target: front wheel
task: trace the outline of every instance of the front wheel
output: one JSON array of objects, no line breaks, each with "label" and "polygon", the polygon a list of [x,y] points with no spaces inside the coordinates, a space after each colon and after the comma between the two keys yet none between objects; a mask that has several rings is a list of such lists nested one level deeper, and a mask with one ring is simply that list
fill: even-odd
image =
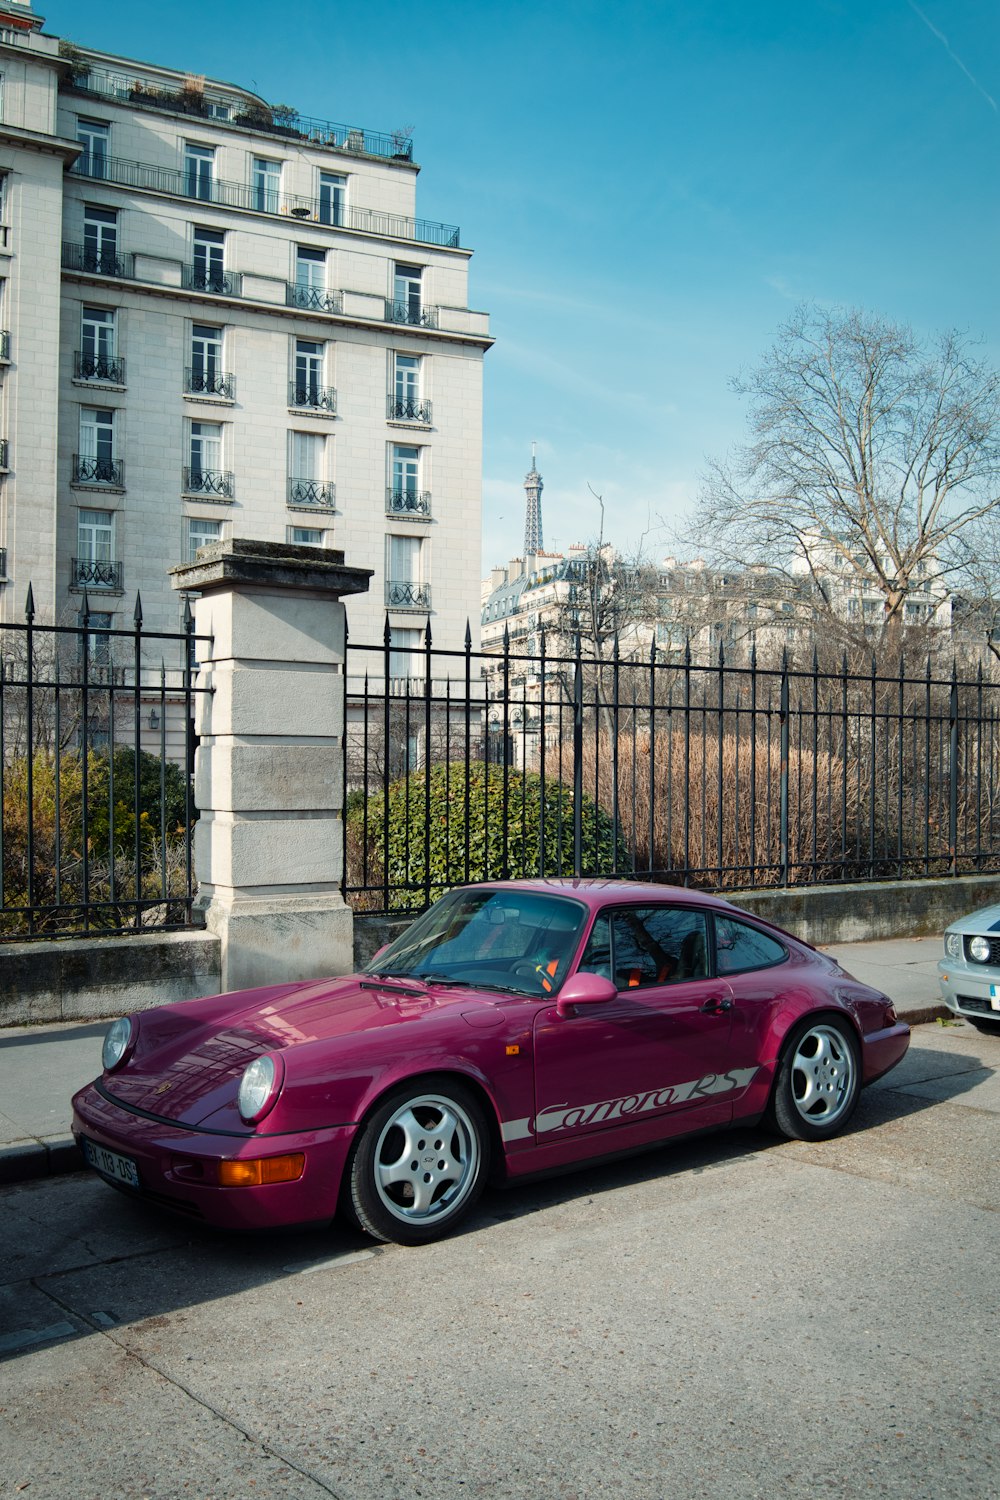
[{"label": "front wheel", "polygon": [[427,1079],[400,1086],[387,1095],[360,1129],[347,1170],[347,1207],[360,1227],[378,1240],[408,1245],[424,1244],[446,1235],[472,1207],[483,1189],[489,1169],[490,1139],[482,1109],[470,1091],[451,1079]]},{"label": "front wheel", "polygon": [[795,1031],[784,1049],[777,1073],[769,1109],[770,1122],[786,1137],[803,1140],[819,1140],[833,1135],[845,1126],[853,1113],[860,1089],[860,1066],[857,1042],[846,1024],[832,1017],[818,1021],[806,1022]]}]

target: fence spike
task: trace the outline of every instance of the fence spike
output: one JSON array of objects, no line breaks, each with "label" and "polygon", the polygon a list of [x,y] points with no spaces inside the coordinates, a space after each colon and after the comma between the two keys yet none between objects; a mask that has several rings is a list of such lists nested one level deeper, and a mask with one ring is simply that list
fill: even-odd
[{"label": "fence spike", "polygon": [[432,632],[429,618],[425,627],[425,646],[428,651],[431,649],[432,641]]},{"label": "fence spike", "polygon": [[29,623],[33,620],[35,613],[35,609],[32,586],[29,581],[25,609],[25,616]]},{"label": "fence spike", "polygon": [[691,638],[689,633],[685,638],[684,666],[689,668],[692,662],[691,645]]},{"label": "fence spike", "polygon": [[133,615],[133,622],[137,630],[141,628],[143,621],[143,613],[141,603],[141,597],[139,591],[137,591],[135,605]]},{"label": "fence spike", "polygon": [[85,627],[89,621],[90,611],[88,592],[85,586],[83,592],[81,606],[81,617]]},{"label": "fence spike", "polygon": [[467,616],[467,618],[464,642],[466,651],[470,651],[472,644],[471,622]]},{"label": "fence spike", "polygon": [[385,621],[383,635],[383,645],[387,651],[391,643],[391,629],[388,610],[385,615]]},{"label": "fence spike", "polygon": [[818,651],[816,644],[814,642],[813,657],[813,674],[817,676],[819,672]]},{"label": "fence spike", "polygon": [[503,647],[505,655],[509,652],[510,638],[508,625],[505,623],[502,641]]},{"label": "fence spike", "polygon": [[756,670],[757,666],[757,653],[756,636],[754,633],[751,638],[751,643],[750,664],[751,670]]},{"label": "fence spike", "polygon": [[720,668],[724,668],[725,664],[724,642],[721,638],[719,642],[718,659],[718,664]]}]

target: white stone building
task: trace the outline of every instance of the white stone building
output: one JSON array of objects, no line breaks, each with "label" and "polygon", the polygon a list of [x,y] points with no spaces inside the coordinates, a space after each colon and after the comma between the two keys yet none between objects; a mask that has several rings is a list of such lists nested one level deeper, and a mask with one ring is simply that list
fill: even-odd
[{"label": "white stone building", "polygon": [[350,601],[351,639],[381,642],[387,610],[396,646],[416,645],[429,621],[436,646],[461,646],[475,604],[480,548],[482,356],[491,343],[486,315],[468,309],[468,261],[456,228],[416,218],[416,167],[408,138],[298,116],[236,86],[63,43],[45,33],[29,5],[0,3],[0,383],[3,387],[0,468],[4,619],[21,619],[29,580],[39,609],[59,621],[75,620],[86,587],[94,627],[130,626],[137,591],[148,630],[177,630],[180,610],[166,573],[208,541],[230,535],[337,548],[349,565],[374,569],[370,594]]}]

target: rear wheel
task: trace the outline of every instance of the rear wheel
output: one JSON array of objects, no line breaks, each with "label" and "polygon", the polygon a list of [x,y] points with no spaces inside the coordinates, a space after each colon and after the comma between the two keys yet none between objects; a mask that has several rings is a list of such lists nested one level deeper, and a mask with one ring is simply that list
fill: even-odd
[{"label": "rear wheel", "polygon": [[860,1088],[860,1066],[857,1042],[846,1023],[831,1017],[816,1021],[807,1021],[794,1031],[784,1049],[776,1077],[769,1110],[770,1122],[783,1134],[792,1139],[819,1140],[835,1134],[845,1126],[853,1113]]},{"label": "rear wheel", "polygon": [[484,1187],[489,1167],[490,1138],[481,1107],[471,1092],[455,1080],[430,1078],[395,1088],[377,1107],[360,1130],[347,1171],[348,1207],[359,1226],[376,1239],[408,1245],[427,1243],[448,1233],[472,1207]]}]

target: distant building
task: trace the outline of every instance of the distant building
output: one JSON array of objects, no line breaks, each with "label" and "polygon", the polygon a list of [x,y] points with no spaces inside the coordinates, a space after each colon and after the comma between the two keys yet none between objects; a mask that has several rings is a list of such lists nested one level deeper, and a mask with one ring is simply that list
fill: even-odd
[{"label": "distant building", "polygon": [[94,632],[129,625],[139,591],[147,630],[177,630],[180,606],[165,570],[230,534],[344,550],[347,563],[374,569],[371,591],[347,604],[353,640],[381,642],[386,614],[400,652],[418,643],[430,620],[436,645],[461,647],[480,561],[482,359],[491,342],[486,315],[468,308],[468,258],[457,228],[416,217],[416,167],[408,137],[304,117],[235,85],[58,41],[26,4],[0,2],[0,407],[0,610],[4,619],[20,619],[30,580],[37,607],[57,620],[75,620],[86,590]]}]

